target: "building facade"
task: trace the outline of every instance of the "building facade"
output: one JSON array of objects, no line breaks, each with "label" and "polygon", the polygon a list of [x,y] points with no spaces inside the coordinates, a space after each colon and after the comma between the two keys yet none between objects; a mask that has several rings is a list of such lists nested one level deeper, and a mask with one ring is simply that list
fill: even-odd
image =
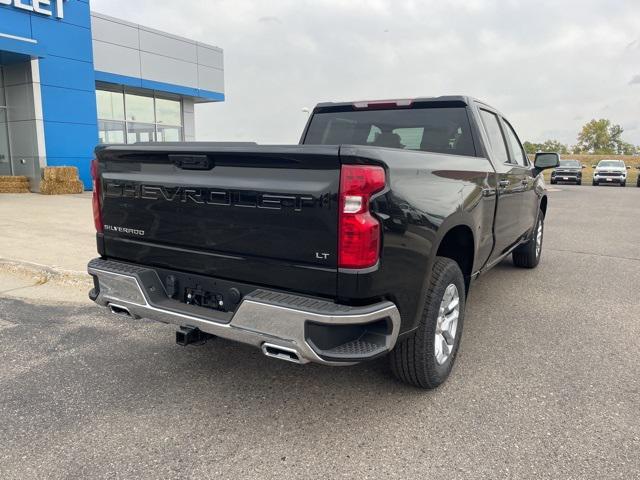
[{"label": "building facade", "polygon": [[91,186],[89,165],[94,147],[99,143],[122,143],[195,140],[195,103],[224,101],[223,51],[219,48],[90,11],[89,0],[0,0],[0,175],[24,175],[30,178],[32,189],[37,190],[43,166],[77,166],[86,188]]}]

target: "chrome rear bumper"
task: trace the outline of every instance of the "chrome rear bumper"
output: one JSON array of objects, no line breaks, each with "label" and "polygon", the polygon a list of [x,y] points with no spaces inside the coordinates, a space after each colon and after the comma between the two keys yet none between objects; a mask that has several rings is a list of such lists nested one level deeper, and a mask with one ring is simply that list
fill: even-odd
[{"label": "chrome rear bumper", "polygon": [[[362,307],[353,307],[301,296],[258,289],[243,298],[234,312],[224,312],[188,305],[168,297],[158,275],[153,269],[121,262],[99,259],[89,262],[88,271],[94,278],[96,287],[89,295],[97,304],[110,308],[113,313],[138,318],[146,318],[172,324],[197,328],[206,333],[247,344],[260,348],[266,355],[298,363],[312,362],[330,365],[349,365],[380,356],[394,348],[400,327],[400,315],[396,306],[388,301]],[[344,344],[320,347],[312,332],[322,330],[323,338],[334,332],[347,340]],[[356,332],[349,334],[358,338],[346,338],[344,332]]]}]

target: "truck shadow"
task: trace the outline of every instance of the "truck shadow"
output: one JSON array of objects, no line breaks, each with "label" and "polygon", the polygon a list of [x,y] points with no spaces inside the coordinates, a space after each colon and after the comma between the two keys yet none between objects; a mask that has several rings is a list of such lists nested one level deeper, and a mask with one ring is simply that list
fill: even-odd
[{"label": "truck shadow", "polygon": [[[390,409],[415,408],[418,401],[427,419],[446,406],[452,396],[465,395],[464,391],[473,387],[474,363],[465,361],[464,345],[451,379],[435,391],[424,391],[398,382],[392,375],[386,358],[351,367],[338,368],[315,365],[302,366],[265,357],[258,349],[219,339],[197,346],[182,347],[174,344],[174,327],[144,320],[135,322],[111,315],[94,306],[71,307],[31,304],[12,300],[12,320],[19,327],[4,330],[5,342],[29,353],[30,360],[16,375],[20,391],[8,396],[8,405],[18,411],[52,411],[64,417],[69,410],[92,421],[99,404],[100,417],[127,418],[131,425],[146,421],[145,417],[169,418],[183,429],[197,429],[203,420],[224,425],[232,418],[244,422],[242,428],[259,425],[292,429],[302,428],[300,423],[330,435],[337,421],[357,425],[375,416],[387,416]],[[74,395],[60,399],[42,392],[73,391]],[[380,424],[396,421],[392,414]],[[42,338],[39,344],[30,343],[29,338]],[[470,327],[472,338],[475,327]]]}]

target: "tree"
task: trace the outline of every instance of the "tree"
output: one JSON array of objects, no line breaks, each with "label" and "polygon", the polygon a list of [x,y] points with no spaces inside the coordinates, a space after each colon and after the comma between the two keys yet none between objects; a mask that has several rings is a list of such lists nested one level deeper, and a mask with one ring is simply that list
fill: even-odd
[{"label": "tree", "polygon": [[537,147],[541,144],[537,144],[527,141],[526,140],[523,144],[523,148],[524,148],[526,153],[529,154],[534,154],[539,151]]},{"label": "tree", "polygon": [[633,155],[640,154],[640,146],[638,147],[637,147],[632,144],[623,141],[622,140],[618,146],[618,153],[625,155]]},{"label": "tree", "polygon": [[561,154],[565,154],[569,153],[569,149],[567,145],[563,144],[557,140],[547,140],[542,143],[534,143],[527,141],[524,142],[523,146],[527,154],[534,154],[538,152],[556,152]]},{"label": "tree", "polygon": [[567,145],[563,144],[557,140],[546,140],[542,145],[541,151],[546,152],[554,152],[562,154],[566,154],[570,152]]},{"label": "tree", "polygon": [[578,142],[576,148],[581,152],[595,154],[634,154],[638,148],[622,140],[622,135],[624,130],[620,125],[612,124],[610,120],[606,119],[593,119],[582,127],[582,129],[577,138]]}]

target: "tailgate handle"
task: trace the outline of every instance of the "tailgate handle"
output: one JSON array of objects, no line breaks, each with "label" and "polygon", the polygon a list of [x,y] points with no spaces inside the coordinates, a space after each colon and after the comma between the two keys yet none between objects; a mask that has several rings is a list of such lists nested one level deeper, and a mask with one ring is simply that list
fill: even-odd
[{"label": "tailgate handle", "polygon": [[169,155],[169,159],[179,168],[187,170],[210,170],[215,166],[213,160],[206,155]]}]

